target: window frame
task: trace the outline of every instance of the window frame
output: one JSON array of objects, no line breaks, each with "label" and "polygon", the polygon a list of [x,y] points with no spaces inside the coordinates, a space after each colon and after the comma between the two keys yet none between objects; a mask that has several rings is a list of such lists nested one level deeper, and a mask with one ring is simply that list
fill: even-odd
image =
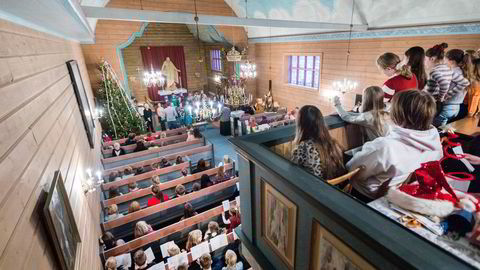
[{"label": "window frame", "polygon": [[[323,53],[293,53],[285,54],[284,69],[285,73],[285,77],[284,81],[287,86],[307,90],[314,91],[318,91],[320,90],[322,75]],[[311,72],[312,80],[312,86],[306,85],[308,72]],[[304,72],[303,84],[299,84],[298,81],[300,71]],[[307,68],[308,60],[309,55],[313,57],[312,68]],[[292,83],[291,77],[294,69],[296,72],[296,79],[297,83]],[[297,68],[292,67],[293,57],[297,57]],[[305,61],[303,67],[299,67],[300,57],[304,57]],[[318,86],[314,86],[315,84],[315,79],[317,76],[318,73]],[[319,63],[317,70],[316,64],[317,58]]]},{"label": "window frame", "polygon": [[[221,51],[220,49],[211,49],[210,52],[210,67],[212,71],[217,72],[222,72],[223,70],[222,58]],[[219,68],[217,69],[215,68],[215,64],[213,63],[216,63],[217,64]],[[213,54],[217,53],[219,57],[215,57],[216,55]]]}]

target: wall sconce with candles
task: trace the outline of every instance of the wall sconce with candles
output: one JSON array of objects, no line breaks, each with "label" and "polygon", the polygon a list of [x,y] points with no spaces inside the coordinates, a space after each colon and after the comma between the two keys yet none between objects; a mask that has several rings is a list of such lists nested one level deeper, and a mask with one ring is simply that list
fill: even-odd
[{"label": "wall sconce with candles", "polygon": [[102,179],[102,175],[101,171],[97,170],[95,173],[96,178],[93,176],[92,171],[89,167],[86,171],[87,177],[86,181],[82,184],[83,189],[85,194],[88,193],[94,192],[98,186],[99,187],[103,182],[104,184],[104,180]]}]

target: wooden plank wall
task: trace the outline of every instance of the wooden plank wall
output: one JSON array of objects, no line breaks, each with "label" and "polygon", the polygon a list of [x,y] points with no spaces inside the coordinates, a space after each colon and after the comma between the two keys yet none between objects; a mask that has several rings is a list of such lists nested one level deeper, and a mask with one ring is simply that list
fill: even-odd
[{"label": "wooden plank wall", "polygon": [[[207,62],[198,62],[199,55],[203,57],[205,53],[204,43],[200,41],[200,49],[196,38],[192,34],[186,25],[182,24],[174,24],[150,23],[147,27],[142,37],[137,37],[132,44],[123,50],[124,60],[126,70],[129,77],[129,85],[138,101],[143,101],[148,95],[147,89],[143,83],[143,74],[144,70],[140,46],[183,46],[184,50],[188,89],[193,91],[202,90],[207,86],[207,68],[210,69],[210,66],[207,67]],[[199,78],[194,74],[198,72]]]},{"label": "wooden plank wall", "polygon": [[[286,106],[291,109],[295,107],[310,104],[318,106],[326,116],[335,110],[325,92],[330,89],[334,80],[342,80],[345,76],[360,83],[356,93],[361,93],[365,87],[372,85],[382,85],[387,78],[376,68],[376,58],[381,54],[388,51],[396,53],[402,57],[407,49],[413,46],[420,46],[427,48],[441,42],[447,42],[450,49],[454,48],[465,49],[479,49],[480,35],[450,35],[448,36],[430,36],[395,38],[369,39],[352,40],[349,68],[346,72],[346,55],[348,40],[312,42],[302,42],[263,44],[255,44],[255,58],[258,74],[256,82],[257,96],[263,96],[268,90],[268,81],[271,77],[273,85],[272,89],[275,100],[279,102],[281,106]],[[286,72],[287,68],[285,60],[288,55],[300,55],[308,53],[322,55],[320,91],[291,86],[286,83],[287,79]],[[344,96],[344,104],[349,108],[353,107],[355,93],[351,93]],[[269,70],[270,51],[271,53],[271,76]]]},{"label": "wooden plank wall", "polygon": [[[82,48],[92,84],[94,90],[99,88],[100,74],[97,70],[98,63],[103,59],[109,61],[119,77],[123,82],[123,75],[120,70],[120,60],[116,54],[116,47],[121,44],[125,43],[133,33],[140,30],[142,23],[138,22],[111,21],[99,20],[95,30],[95,44],[88,44],[82,45]],[[153,10],[169,12],[187,12],[194,13],[193,0],[110,0],[107,5],[108,7]],[[224,0],[198,0],[197,5],[198,13],[201,14],[231,16],[235,16],[230,8]],[[230,27],[228,27],[219,31],[224,33],[228,41],[234,39],[239,44],[242,40],[245,44],[245,36],[243,28],[240,34]]]},{"label": "wooden plank wall", "polygon": [[100,166],[99,158],[100,131],[97,127],[96,149],[90,149],[65,61],[73,59],[77,60],[91,104],[94,104],[88,76],[81,49],[79,44],[57,38],[0,20],[0,126],[0,218],[0,269],[60,269],[55,253],[41,221],[43,206],[41,202],[49,188],[55,171],[60,170],[64,178],[66,187],[82,240],[77,269],[102,269],[98,252],[99,222],[100,210],[99,193],[91,193],[85,196],[81,186],[87,166],[94,169]]}]

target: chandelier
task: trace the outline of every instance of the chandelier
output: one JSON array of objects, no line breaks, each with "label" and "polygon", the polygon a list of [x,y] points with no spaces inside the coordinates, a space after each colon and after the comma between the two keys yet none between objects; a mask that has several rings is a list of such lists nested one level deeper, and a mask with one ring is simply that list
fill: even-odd
[{"label": "chandelier", "polygon": [[240,65],[240,77],[243,78],[247,79],[250,78],[255,78],[257,74],[256,69],[256,64],[251,63],[247,60],[246,62]]},{"label": "chandelier", "polygon": [[228,61],[231,62],[236,62],[241,61],[242,57],[241,53],[235,49],[235,46],[232,46],[231,50],[227,52],[227,56],[226,56]]},{"label": "chandelier", "polygon": [[358,85],[358,83],[344,78],[343,81],[334,81],[333,84],[333,88],[334,90],[343,94],[347,93],[345,92],[350,92],[356,89]]},{"label": "chandelier", "polygon": [[161,72],[159,71],[153,71],[153,70],[150,72],[144,72],[144,76],[143,81],[146,86],[149,87],[157,86],[160,87],[164,85],[165,80]]}]

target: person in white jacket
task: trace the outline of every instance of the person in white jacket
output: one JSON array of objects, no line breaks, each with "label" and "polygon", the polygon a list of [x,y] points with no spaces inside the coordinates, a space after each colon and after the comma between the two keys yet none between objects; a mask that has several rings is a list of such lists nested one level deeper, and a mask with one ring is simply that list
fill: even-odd
[{"label": "person in white jacket", "polygon": [[388,122],[389,120],[388,112],[385,111],[384,94],[383,90],[377,86],[370,86],[365,89],[363,93],[363,99],[361,113],[349,112],[345,111],[337,95],[334,99],[334,105],[337,112],[342,119],[346,122],[362,126],[363,142],[371,141],[377,138],[388,134],[390,127]]},{"label": "person in white jacket", "polygon": [[398,184],[406,179],[398,176],[407,175],[420,167],[421,163],[437,160],[443,157],[442,147],[437,130],[431,125],[436,111],[436,105],[434,100],[428,93],[415,90],[409,90],[398,93],[393,97],[391,115],[393,123],[392,129],[387,136],[378,138],[370,142],[365,143],[360,151],[347,163],[347,167],[350,171],[363,166],[365,167],[352,179],[352,195],[366,202],[383,196],[389,185]]}]

